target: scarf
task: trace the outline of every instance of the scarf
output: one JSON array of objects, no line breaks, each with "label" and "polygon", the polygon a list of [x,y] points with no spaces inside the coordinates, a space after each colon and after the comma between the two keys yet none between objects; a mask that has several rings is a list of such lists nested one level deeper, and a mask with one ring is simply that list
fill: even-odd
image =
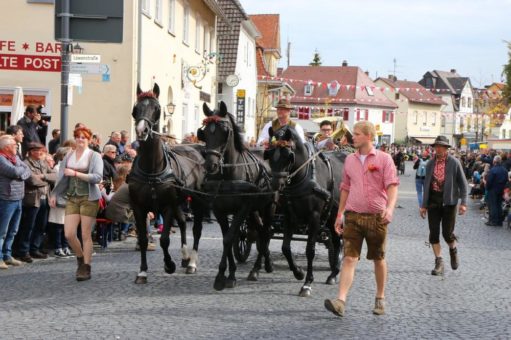
[{"label": "scarf", "polygon": [[16,155],[12,155],[8,154],[3,151],[0,151],[0,156],[2,156],[4,157],[14,165],[16,165]]}]

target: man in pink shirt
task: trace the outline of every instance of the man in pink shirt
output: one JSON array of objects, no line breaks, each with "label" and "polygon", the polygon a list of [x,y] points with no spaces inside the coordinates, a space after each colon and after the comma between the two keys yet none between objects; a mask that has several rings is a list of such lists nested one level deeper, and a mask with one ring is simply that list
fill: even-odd
[{"label": "man in pink shirt", "polygon": [[339,208],[335,226],[337,233],[343,234],[344,244],[344,254],[340,277],[339,290],[337,298],[325,300],[325,308],[339,316],[344,316],[346,298],[353,281],[356,266],[359,260],[363,241],[366,240],[368,250],[366,259],[373,260],[377,287],[373,313],[377,315],[384,315],[384,291],[387,274],[387,268],[385,258],[385,246],[387,230],[387,225],[391,222],[397,198],[399,181],[392,157],[388,154],[375,149],[372,144],[376,134],[374,125],[367,121],[360,121],[354,125],[353,139],[357,152],[348,156],[345,161]]}]

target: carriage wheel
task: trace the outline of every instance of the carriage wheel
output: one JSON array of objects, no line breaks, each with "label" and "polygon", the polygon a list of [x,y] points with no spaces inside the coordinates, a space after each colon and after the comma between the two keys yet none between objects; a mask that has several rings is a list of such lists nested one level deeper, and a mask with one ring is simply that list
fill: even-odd
[{"label": "carriage wheel", "polygon": [[251,251],[252,243],[248,238],[248,224],[245,220],[241,225],[236,237],[233,243],[233,248],[234,256],[239,263],[245,263],[249,256]]}]

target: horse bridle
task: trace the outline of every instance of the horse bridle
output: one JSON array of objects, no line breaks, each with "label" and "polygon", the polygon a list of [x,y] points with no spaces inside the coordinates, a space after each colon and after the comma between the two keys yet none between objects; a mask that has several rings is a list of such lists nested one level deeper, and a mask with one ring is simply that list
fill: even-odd
[{"label": "horse bridle", "polygon": [[[139,117],[135,118],[135,124],[138,125],[140,121],[145,121],[149,127],[149,132],[145,138],[144,141],[150,136],[152,137],[153,134],[161,135],[160,133],[154,130],[154,126],[158,124],[159,122],[159,118],[158,119],[153,121],[153,120],[147,117],[145,117],[137,118]],[[158,102],[155,98],[152,99],[155,99],[158,105],[157,107],[158,115],[159,117],[162,111]]]},{"label": "horse bridle", "polygon": [[216,149],[206,149],[204,153],[206,156],[211,155],[217,157],[219,161],[220,174],[223,174],[224,167],[231,165],[224,163],[225,153],[227,148],[233,137],[233,129],[226,124],[228,121],[225,119],[219,119],[212,121],[205,120],[206,125],[202,124],[204,129],[212,123],[215,124],[223,124],[228,126],[228,134],[227,139],[223,146],[219,148],[221,150],[217,151]]},{"label": "horse bridle", "polygon": [[285,170],[287,171],[275,172],[272,171],[272,176],[274,176],[277,178],[286,178],[287,185],[288,184],[290,184],[291,179],[290,175],[291,169],[295,162],[295,154],[290,145],[278,145],[274,147],[275,151],[281,151],[278,149],[286,148],[290,150],[290,155],[293,155],[293,161],[290,161],[286,169]]}]

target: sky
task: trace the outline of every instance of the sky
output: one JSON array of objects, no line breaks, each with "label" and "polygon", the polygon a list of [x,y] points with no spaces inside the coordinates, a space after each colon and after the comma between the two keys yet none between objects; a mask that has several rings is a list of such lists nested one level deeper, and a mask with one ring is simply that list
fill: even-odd
[{"label": "sky", "polygon": [[369,73],[372,78],[394,74],[394,58],[395,62],[395,75],[399,78],[418,82],[427,71],[436,70],[448,71],[454,68],[462,76],[471,78],[472,85],[479,88],[504,79],[502,75],[503,65],[508,62],[508,51],[506,41],[511,41],[511,0],[331,0],[239,0],[248,14],[280,14],[281,50],[283,57],[280,62],[280,67],[287,67],[286,53],[287,41],[291,42],[290,65],[308,65],[317,49],[324,66],[340,65],[344,59],[351,66],[358,66]]}]

